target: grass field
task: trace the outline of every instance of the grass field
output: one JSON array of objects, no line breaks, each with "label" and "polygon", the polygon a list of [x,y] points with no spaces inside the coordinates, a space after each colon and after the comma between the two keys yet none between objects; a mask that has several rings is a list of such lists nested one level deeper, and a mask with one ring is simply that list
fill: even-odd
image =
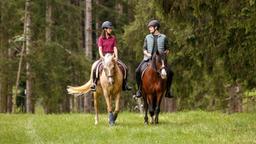
[{"label": "grass field", "polygon": [[183,112],[160,114],[160,124],[147,126],[143,124],[143,117],[141,114],[124,112],[120,113],[117,121],[117,125],[113,127],[109,127],[106,114],[100,114],[100,123],[96,127],[94,124],[94,114],[71,114],[49,115],[40,115],[18,114],[13,115],[7,114],[0,114],[0,144],[21,144],[25,143],[30,144],[58,144],[60,143],[71,144],[75,143],[84,144],[152,144],[157,143],[162,144],[181,143],[188,144],[193,143],[198,144],[206,144],[210,143],[215,144],[236,144],[247,143],[249,144],[256,143],[256,113],[242,113],[229,115],[217,112],[189,111],[191,112]]}]

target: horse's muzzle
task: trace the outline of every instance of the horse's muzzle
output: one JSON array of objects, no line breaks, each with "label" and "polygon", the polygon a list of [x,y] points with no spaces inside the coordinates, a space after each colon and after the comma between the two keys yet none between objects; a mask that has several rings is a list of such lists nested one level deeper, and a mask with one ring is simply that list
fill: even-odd
[{"label": "horse's muzzle", "polygon": [[108,81],[110,85],[111,83],[111,86],[114,82],[113,76],[108,76]]},{"label": "horse's muzzle", "polygon": [[160,75],[162,79],[167,79],[167,73],[165,69],[163,68],[162,70],[161,68]]}]

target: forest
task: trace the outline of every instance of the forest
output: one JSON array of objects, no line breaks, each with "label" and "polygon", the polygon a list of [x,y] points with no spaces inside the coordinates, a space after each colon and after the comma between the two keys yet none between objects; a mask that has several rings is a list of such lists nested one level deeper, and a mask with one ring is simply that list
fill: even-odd
[{"label": "forest", "polygon": [[[70,85],[75,86],[84,84],[89,78],[92,63],[99,58],[97,40],[101,32],[101,24],[105,21],[111,21],[113,25],[113,31],[118,43],[119,58],[128,66],[129,72],[128,82],[134,89],[130,92],[122,92],[122,99],[121,103],[123,111],[137,111],[138,102],[131,97],[136,92],[135,69],[143,58],[143,44],[145,36],[149,33],[147,25],[150,20],[156,19],[160,21],[160,32],[167,36],[171,52],[168,57],[168,62],[174,73],[172,89],[174,98],[163,100],[163,111],[170,112],[188,110],[195,110],[218,111],[230,113],[237,112],[256,112],[256,0],[250,0],[128,0],[0,0],[0,113],[35,113],[40,110],[46,113],[92,112],[93,102],[90,94],[77,97],[67,94],[66,87]],[[101,100],[101,111],[105,112],[105,101]]]}]

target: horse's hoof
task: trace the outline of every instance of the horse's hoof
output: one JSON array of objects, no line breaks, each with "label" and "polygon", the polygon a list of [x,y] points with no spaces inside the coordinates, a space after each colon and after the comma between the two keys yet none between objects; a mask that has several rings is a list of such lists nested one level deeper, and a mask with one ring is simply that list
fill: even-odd
[{"label": "horse's hoof", "polygon": [[144,125],[148,125],[148,121],[147,123],[145,120]]},{"label": "horse's hoof", "polygon": [[109,122],[110,127],[111,126],[114,126],[116,124],[113,122]]},{"label": "horse's hoof", "polygon": [[113,117],[114,123],[116,121],[118,114],[119,113],[114,113]]},{"label": "horse's hoof", "polygon": [[113,126],[115,124],[114,117],[113,113],[111,111],[109,114],[109,122],[110,126]]}]

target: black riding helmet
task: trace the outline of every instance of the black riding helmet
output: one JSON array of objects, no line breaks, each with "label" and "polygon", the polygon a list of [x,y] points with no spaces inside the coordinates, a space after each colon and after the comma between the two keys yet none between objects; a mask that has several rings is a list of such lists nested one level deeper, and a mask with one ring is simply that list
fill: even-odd
[{"label": "black riding helmet", "polygon": [[153,26],[153,27],[157,27],[158,30],[160,27],[160,22],[157,20],[152,20],[148,23],[148,27]]},{"label": "black riding helmet", "polygon": [[106,21],[102,23],[102,29],[107,28],[112,28],[113,27],[111,22],[110,21]]}]

